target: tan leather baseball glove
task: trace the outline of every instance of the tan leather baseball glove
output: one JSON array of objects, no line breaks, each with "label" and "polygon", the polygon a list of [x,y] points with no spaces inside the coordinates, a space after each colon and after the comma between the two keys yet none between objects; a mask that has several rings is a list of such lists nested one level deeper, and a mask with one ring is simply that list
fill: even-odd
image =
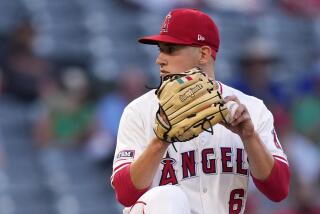
[{"label": "tan leather baseball glove", "polygon": [[215,90],[213,82],[198,68],[194,68],[192,69],[180,74],[170,75],[164,77],[162,83],[156,91],[156,94],[159,100],[159,108],[156,115],[154,130],[156,136],[160,139],[171,143],[179,141],[187,141],[196,137],[204,131],[212,132],[212,126],[213,126],[223,120],[225,122],[225,116],[229,113],[226,107],[223,103],[222,98],[218,90]]}]

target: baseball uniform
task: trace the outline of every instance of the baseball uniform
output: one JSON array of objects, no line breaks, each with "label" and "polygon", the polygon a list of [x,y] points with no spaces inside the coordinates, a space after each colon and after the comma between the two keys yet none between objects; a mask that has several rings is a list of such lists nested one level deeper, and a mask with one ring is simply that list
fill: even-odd
[{"label": "baseball uniform", "polygon": [[[247,198],[248,182],[250,171],[247,155],[240,137],[223,126],[218,124],[213,127],[213,135],[207,132],[201,133],[198,137],[186,142],[178,142],[173,145],[177,148],[177,152],[171,144],[165,154],[154,177],[152,184],[150,188],[165,185],[175,185],[181,188],[189,201],[192,214],[210,214],[214,213],[225,214],[239,214],[244,213],[245,206]],[[139,157],[144,150],[155,136],[153,129],[158,103],[154,90],[151,90],[129,104],[124,111],[120,123],[113,167],[112,181],[115,174]],[[287,157],[283,151],[274,129],[272,114],[266,107],[261,100],[245,94],[240,91],[218,82],[220,87],[219,90],[223,97],[234,95],[246,106],[250,115],[256,131],[259,135],[263,143],[273,156],[277,160],[288,165]]]}]

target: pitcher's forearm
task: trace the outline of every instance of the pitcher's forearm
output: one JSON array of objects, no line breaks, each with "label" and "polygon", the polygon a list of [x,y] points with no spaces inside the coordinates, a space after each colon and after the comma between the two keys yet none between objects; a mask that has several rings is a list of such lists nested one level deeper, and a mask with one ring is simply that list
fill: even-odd
[{"label": "pitcher's forearm", "polygon": [[154,138],[145,150],[138,159],[134,161],[131,165],[130,170],[131,179],[134,185],[137,189],[143,189],[149,187],[151,184],[155,174],[164,155],[167,150],[167,149],[170,144],[162,141],[157,138]]},{"label": "pitcher's forearm", "polygon": [[252,136],[248,137],[242,139],[246,151],[248,155],[248,159],[249,161],[251,174],[256,178],[260,180],[264,180],[267,179],[271,172],[274,165],[274,159],[273,157],[262,142],[258,134],[254,133]]}]

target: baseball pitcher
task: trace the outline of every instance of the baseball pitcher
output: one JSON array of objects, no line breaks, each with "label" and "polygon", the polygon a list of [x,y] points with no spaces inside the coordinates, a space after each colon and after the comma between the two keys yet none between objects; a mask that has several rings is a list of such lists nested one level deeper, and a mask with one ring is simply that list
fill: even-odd
[{"label": "baseball pitcher", "polygon": [[111,179],[118,201],[125,206],[124,213],[144,214],[239,214],[244,213],[248,191],[248,180],[251,175],[256,187],[270,200],[279,202],[288,196],[290,173],[287,158],[281,147],[274,128],[272,114],[258,98],[247,95],[216,80],[214,74],[214,66],[220,43],[218,29],[215,23],[207,14],[195,9],[175,9],[165,17],[158,35],[143,37],[138,42],[145,44],[158,45],[159,53],[156,61],[160,69],[161,84],[156,90],[152,90],[133,101],[125,108],[120,123]]}]

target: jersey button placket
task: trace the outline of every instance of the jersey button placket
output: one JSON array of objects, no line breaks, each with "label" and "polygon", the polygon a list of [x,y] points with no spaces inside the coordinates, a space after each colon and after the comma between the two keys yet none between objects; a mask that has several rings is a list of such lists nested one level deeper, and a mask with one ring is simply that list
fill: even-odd
[{"label": "jersey button placket", "polygon": [[207,188],[205,187],[203,187],[203,193],[207,193]]},{"label": "jersey button placket", "polygon": [[[201,173],[200,180],[200,192],[202,204],[202,213],[204,214],[206,211],[206,207],[207,195],[208,189],[207,188],[204,174]],[[198,148],[197,154],[198,152],[198,157],[201,157],[202,150],[206,147],[206,143],[205,136],[201,135],[198,138],[197,146]],[[201,161],[201,158],[200,159]]]},{"label": "jersey button placket", "polygon": [[[206,138],[207,140],[207,135],[205,134],[201,135],[199,137],[199,157],[201,157],[201,153],[204,148],[205,148],[207,143]],[[208,190],[207,187],[203,186],[204,185],[207,183],[203,180],[204,178],[205,177],[201,177],[201,185],[203,194],[206,194]]]}]

